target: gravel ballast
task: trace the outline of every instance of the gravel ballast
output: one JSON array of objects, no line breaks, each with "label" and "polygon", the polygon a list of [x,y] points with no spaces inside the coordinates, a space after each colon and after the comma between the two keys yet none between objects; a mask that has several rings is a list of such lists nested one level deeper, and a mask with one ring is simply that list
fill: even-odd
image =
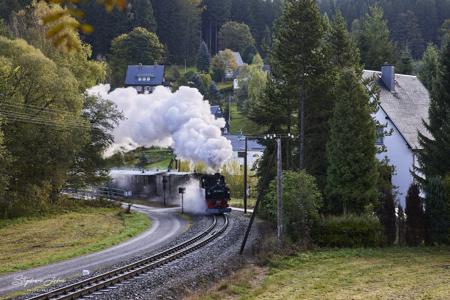
[{"label": "gravel ballast", "polygon": [[[249,219],[239,212],[234,212],[230,214],[229,225],[225,233],[220,236],[211,243],[204,247],[179,259],[124,283],[113,288],[107,289],[89,299],[180,299],[188,293],[223,278],[241,266],[245,259],[245,256],[238,255],[244,233]],[[200,232],[210,224],[211,218],[203,218],[199,223],[205,223],[203,227],[194,231]],[[251,249],[252,242],[255,238],[256,234],[253,233],[257,230],[252,230],[248,243],[247,249]]]},{"label": "gravel ballast", "polygon": [[[221,279],[240,267],[245,260],[245,256],[238,255],[245,230],[248,224],[249,218],[244,216],[241,212],[232,212],[229,216],[229,226],[225,232],[206,246],[185,256],[140,276],[88,296],[84,299],[180,299],[190,291],[194,291],[199,288]],[[85,277],[80,277],[67,281],[64,285],[80,281],[149,256],[187,240],[204,231],[212,223],[212,216],[192,216],[192,224],[188,230],[172,242],[159,249],[125,260],[119,263],[96,271]],[[252,249],[252,245],[258,235],[256,226],[252,229],[246,249]],[[218,229],[222,224],[222,219],[218,218]],[[246,250],[247,254],[251,250]]]}]

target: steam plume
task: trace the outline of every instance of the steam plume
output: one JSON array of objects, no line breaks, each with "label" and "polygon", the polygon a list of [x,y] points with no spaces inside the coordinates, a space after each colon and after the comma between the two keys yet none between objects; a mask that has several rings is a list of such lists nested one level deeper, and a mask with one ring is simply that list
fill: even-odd
[{"label": "steam plume", "polygon": [[187,87],[180,87],[178,91],[173,93],[167,88],[161,86],[155,88],[152,94],[138,94],[134,88],[118,88],[109,93],[110,85],[99,85],[88,90],[88,94],[98,96],[113,101],[123,113],[126,119],[120,123],[113,133],[116,143],[107,151],[106,155],[111,155],[118,150],[130,150],[140,146],[171,146],[178,157],[196,162],[201,160],[215,169],[232,156],[232,148],[230,142],[222,136],[220,128],[224,127],[225,121],[221,118],[216,120],[210,111],[210,105],[196,89]]}]

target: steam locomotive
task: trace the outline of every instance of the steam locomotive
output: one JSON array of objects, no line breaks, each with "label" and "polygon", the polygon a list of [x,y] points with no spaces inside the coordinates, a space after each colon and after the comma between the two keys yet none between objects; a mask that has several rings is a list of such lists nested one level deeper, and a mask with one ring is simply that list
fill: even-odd
[{"label": "steam locomotive", "polygon": [[226,185],[224,176],[219,173],[215,173],[214,175],[202,175],[200,182],[201,182],[201,186],[205,191],[205,199],[207,204],[207,208],[206,212],[213,214],[220,214],[231,211],[231,208],[229,208],[228,202],[230,199],[230,190]]}]

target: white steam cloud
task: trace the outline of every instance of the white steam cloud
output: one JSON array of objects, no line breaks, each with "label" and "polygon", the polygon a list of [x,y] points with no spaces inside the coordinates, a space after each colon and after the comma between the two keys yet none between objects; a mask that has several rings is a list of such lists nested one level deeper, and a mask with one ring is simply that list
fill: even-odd
[{"label": "white steam cloud", "polygon": [[115,143],[107,152],[107,157],[119,150],[127,151],[140,146],[171,146],[178,157],[196,162],[201,160],[215,169],[232,156],[232,148],[230,142],[221,135],[221,129],[226,124],[222,118],[216,120],[210,111],[210,106],[197,89],[186,87],[180,87],[174,94],[167,88],[160,86],[155,88],[152,94],[138,94],[134,88],[118,88],[109,93],[110,85],[98,85],[88,90],[88,94],[98,96],[110,100],[116,104],[119,110],[123,112],[125,118],[113,132]]},{"label": "white steam cloud", "polygon": [[192,179],[185,185],[186,190],[185,191],[183,203],[183,208],[185,212],[193,214],[204,214],[207,208],[207,205],[205,199],[205,190],[201,188],[198,180]]}]

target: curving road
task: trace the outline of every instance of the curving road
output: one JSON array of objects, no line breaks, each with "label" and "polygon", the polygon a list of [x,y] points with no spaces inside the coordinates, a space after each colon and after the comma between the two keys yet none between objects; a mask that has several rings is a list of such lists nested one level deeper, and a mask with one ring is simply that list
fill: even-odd
[{"label": "curving road", "polygon": [[8,294],[14,291],[32,288],[34,286],[41,286],[47,282],[60,280],[81,275],[84,270],[94,271],[106,265],[112,265],[120,261],[126,257],[132,257],[157,248],[169,243],[188,228],[188,222],[178,215],[179,208],[154,208],[141,205],[133,205],[134,210],[146,213],[152,220],[152,226],[148,230],[137,236],[125,242],[99,252],[44,266],[0,276],[0,295]]}]

